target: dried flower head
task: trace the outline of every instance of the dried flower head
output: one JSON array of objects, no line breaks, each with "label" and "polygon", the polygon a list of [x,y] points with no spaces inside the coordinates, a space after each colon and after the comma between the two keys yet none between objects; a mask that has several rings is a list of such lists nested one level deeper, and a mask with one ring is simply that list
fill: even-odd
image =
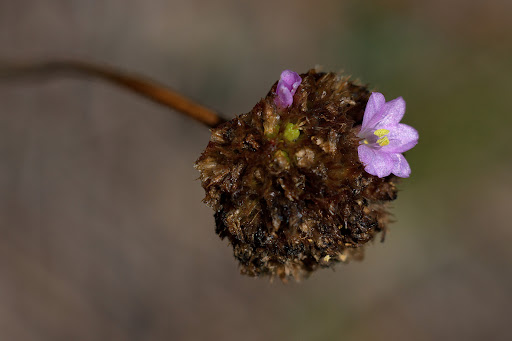
[{"label": "dried flower head", "polygon": [[[216,231],[222,239],[227,237],[240,264],[242,273],[253,276],[268,275],[285,279],[289,277],[301,278],[318,268],[331,267],[334,263],[363,258],[364,245],[381,232],[385,232],[388,219],[386,203],[396,198],[395,176],[391,175],[386,177],[375,176],[366,171],[358,153],[358,147],[380,142],[373,140],[379,129],[388,129],[389,146],[393,140],[391,125],[382,125],[382,117],[392,109],[382,109],[382,102],[378,95],[363,119],[370,93],[367,88],[350,81],[347,77],[333,73],[321,73],[312,70],[301,75],[286,71],[268,93],[249,113],[241,115],[213,129],[210,142],[196,163],[206,195],[204,201],[215,210]],[[370,160],[365,166],[377,168],[375,158],[366,159]],[[392,117],[393,129],[398,127],[398,114]],[[403,175],[394,162],[392,170]],[[370,116],[379,117],[375,124]],[[399,154],[404,148],[392,150]]]}]

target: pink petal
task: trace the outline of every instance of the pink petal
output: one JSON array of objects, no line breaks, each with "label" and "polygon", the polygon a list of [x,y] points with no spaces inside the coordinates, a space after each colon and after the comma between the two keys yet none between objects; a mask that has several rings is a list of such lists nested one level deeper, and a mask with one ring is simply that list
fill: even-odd
[{"label": "pink petal", "polygon": [[280,80],[283,81],[289,88],[290,89],[294,88],[296,89],[301,82],[302,80],[300,76],[296,73],[290,70],[285,70],[281,73]]},{"label": "pink petal", "polygon": [[[377,92],[373,92],[370,97],[366,106],[365,111],[363,118],[362,129],[368,127],[368,124],[371,123],[373,117],[382,109],[385,104],[385,98],[381,93]],[[370,126],[369,128],[374,128]]]},{"label": "pink petal", "polygon": [[393,160],[394,166],[392,170],[392,173],[399,177],[405,178],[409,177],[411,173],[411,169],[407,161],[403,155],[401,154],[391,154]]},{"label": "pink petal", "polygon": [[387,135],[389,139],[389,145],[382,148],[387,152],[394,153],[402,153],[414,147],[418,143],[419,135],[417,131],[412,127],[408,125],[404,124],[399,124],[395,126],[386,128],[391,132]]},{"label": "pink petal", "polygon": [[276,90],[276,96],[274,102],[278,107],[283,108],[289,107],[293,102],[293,97],[302,80],[300,76],[296,73],[292,71],[288,70],[284,70],[281,74],[280,79],[278,82]]},{"label": "pink petal", "polygon": [[399,123],[405,114],[406,106],[405,100],[401,97],[399,97],[386,103],[381,111],[379,121],[376,126],[377,128],[389,126],[393,126]]},{"label": "pink petal", "polygon": [[293,95],[290,91],[289,89],[284,86],[280,86],[278,85],[277,91],[277,95],[274,101],[277,106],[283,108],[290,107],[293,102]]},{"label": "pink petal", "polygon": [[365,145],[360,145],[358,148],[358,152],[360,161],[365,165],[365,171],[380,178],[390,175],[391,172],[396,163],[393,160],[392,155],[382,151],[381,149],[374,149]]}]

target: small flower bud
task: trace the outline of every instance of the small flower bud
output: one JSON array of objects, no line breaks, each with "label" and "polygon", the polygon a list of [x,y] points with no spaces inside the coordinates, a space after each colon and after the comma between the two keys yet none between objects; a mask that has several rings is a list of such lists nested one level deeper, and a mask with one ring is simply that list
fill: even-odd
[{"label": "small flower bud", "polygon": [[[368,173],[358,154],[362,139],[359,135],[370,93],[366,87],[358,85],[341,75],[333,73],[319,73],[311,70],[301,76],[287,73],[253,109],[213,129],[211,139],[206,149],[195,164],[206,194],[204,202],[215,210],[216,233],[222,238],[227,238],[234,249],[234,255],[240,263],[241,273],[253,276],[267,275],[285,280],[290,277],[300,279],[318,268],[330,267],[335,263],[361,259],[364,253],[364,245],[381,232],[385,232],[388,219],[386,203],[396,198],[395,176],[379,177]],[[384,135],[385,131],[377,131],[376,139]]]}]

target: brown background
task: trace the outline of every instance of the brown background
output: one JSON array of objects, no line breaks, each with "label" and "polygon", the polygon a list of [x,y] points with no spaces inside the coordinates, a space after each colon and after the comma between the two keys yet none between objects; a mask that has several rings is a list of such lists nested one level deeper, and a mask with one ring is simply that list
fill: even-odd
[{"label": "brown background", "polygon": [[344,70],[392,98],[402,95],[409,105],[404,121],[420,130],[420,144],[407,155],[413,170],[392,210],[397,218],[385,243],[371,246],[364,262],[337,266],[335,271],[321,270],[302,283],[283,284],[240,276],[230,248],[214,234],[213,213],[201,203],[203,193],[192,165],[209,140],[208,130],[176,113],[101,82],[87,79],[61,78],[0,82],[0,340],[509,340],[512,293],[511,150],[512,5],[509,0],[477,1],[273,1],[244,2],[235,0],[143,1],[70,1],[0,0],[0,58],[20,61],[59,58],[75,58],[109,63],[159,80],[230,116],[249,111],[286,67],[302,73],[318,64],[326,70]]}]

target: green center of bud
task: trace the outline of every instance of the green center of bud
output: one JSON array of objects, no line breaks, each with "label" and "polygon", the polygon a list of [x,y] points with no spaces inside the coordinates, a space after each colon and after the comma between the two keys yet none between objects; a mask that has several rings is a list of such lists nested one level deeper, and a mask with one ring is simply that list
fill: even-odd
[{"label": "green center of bud", "polygon": [[300,135],[300,131],[296,125],[292,123],[287,123],[283,134],[285,139],[291,142],[292,142],[296,141],[299,137]]}]

